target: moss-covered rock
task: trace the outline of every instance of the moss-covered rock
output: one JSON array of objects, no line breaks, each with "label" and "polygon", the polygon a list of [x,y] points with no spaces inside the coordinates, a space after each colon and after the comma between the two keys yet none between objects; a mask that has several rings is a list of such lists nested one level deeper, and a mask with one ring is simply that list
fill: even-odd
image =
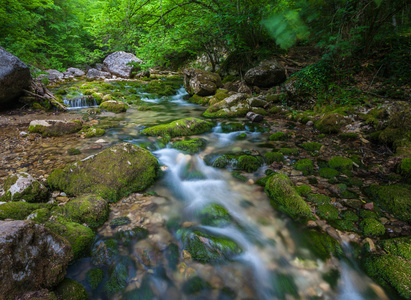
[{"label": "moss-covered rock", "polygon": [[404,236],[406,237],[402,237],[384,240],[379,240],[379,244],[383,250],[389,254],[402,257],[403,258],[407,260],[411,261],[411,237],[409,236]]},{"label": "moss-covered rock", "polygon": [[82,122],[77,120],[72,121],[54,120],[36,120],[32,121],[31,120],[28,130],[34,133],[39,133],[46,137],[57,136],[61,136],[77,132],[81,130],[82,126]]},{"label": "moss-covered rock", "polygon": [[391,213],[396,217],[402,220],[407,222],[411,222],[411,185],[401,184],[397,184],[395,185],[390,185],[386,186],[382,185],[373,185],[369,187],[364,190],[368,196],[380,206],[384,209]]},{"label": "moss-covered rock", "polygon": [[385,228],[383,224],[374,218],[365,218],[360,224],[360,226],[365,236],[377,236],[384,235],[385,233]]},{"label": "moss-covered rock", "polygon": [[231,220],[231,218],[226,208],[218,204],[214,203],[215,204],[210,204],[205,207],[200,211],[197,213],[197,217],[198,217],[202,225],[213,226],[221,227],[230,224]]},{"label": "moss-covered rock", "polygon": [[95,243],[92,248],[91,253],[91,263],[95,266],[99,267],[106,266],[110,266],[117,258],[119,254],[118,245],[118,241],[115,239],[107,239],[105,240],[100,240]]},{"label": "moss-covered rock", "polygon": [[99,128],[91,127],[89,128],[83,132],[84,137],[88,138],[95,137],[103,136],[105,133],[105,129]]},{"label": "moss-covered rock", "polygon": [[304,218],[312,216],[311,210],[307,204],[296,191],[293,187],[290,179],[286,175],[280,174],[275,174],[268,180],[265,187],[265,191],[271,200],[271,204],[275,207],[284,212],[288,215],[293,218],[303,217]]},{"label": "moss-covered rock", "polygon": [[27,219],[33,221],[37,223],[43,224],[44,223],[49,219],[51,215],[51,211],[47,208],[42,208],[40,209],[34,210],[28,217],[27,215]]},{"label": "moss-covered rock", "polygon": [[115,235],[116,240],[125,245],[129,245],[132,241],[137,241],[142,240],[148,237],[149,233],[147,229],[142,227],[134,227],[133,229],[129,230],[119,230]]},{"label": "moss-covered rock", "polygon": [[201,291],[211,289],[211,285],[210,284],[199,277],[198,276],[194,276],[196,277],[191,278],[184,283],[182,287],[182,290],[185,294],[190,295],[192,295],[201,292]]},{"label": "moss-covered rock", "polygon": [[279,149],[279,151],[280,152],[287,156],[294,156],[298,155],[299,151],[299,149],[297,148],[283,148]]},{"label": "moss-covered rock", "polygon": [[164,124],[144,129],[141,133],[151,136],[161,136],[168,135],[171,137],[185,136],[201,134],[206,132],[210,130],[213,126],[212,122],[208,122],[197,118],[186,118],[184,119],[180,119],[172,122],[168,124]]},{"label": "moss-covered rock", "polygon": [[267,164],[272,164],[274,162],[283,162],[285,161],[284,156],[282,153],[278,152],[267,152],[269,153],[265,153],[264,156],[263,156],[266,163]]},{"label": "moss-covered rock", "polygon": [[262,159],[259,157],[257,157],[249,155],[241,155],[238,159],[238,167],[243,170],[249,173],[257,171],[258,169],[262,164]]},{"label": "moss-covered rock", "polygon": [[67,278],[65,278],[55,289],[55,294],[57,295],[58,299],[62,299],[83,300],[87,300],[89,299],[88,294],[86,290],[83,286],[83,285],[74,280]]},{"label": "moss-covered rock", "polygon": [[219,118],[219,117],[223,118],[244,117],[251,109],[251,107],[247,100],[247,94],[238,93],[231,96],[210,106],[203,115],[204,117],[209,118]]},{"label": "moss-covered rock", "polygon": [[314,170],[314,165],[312,160],[310,159],[302,159],[297,161],[293,165],[295,169],[296,169],[303,172],[303,175],[307,176],[308,175],[313,174]]},{"label": "moss-covered rock", "polygon": [[315,123],[315,127],[320,131],[324,133],[339,133],[341,128],[348,123],[344,116],[337,113],[328,113],[330,114],[326,114],[320,119]]},{"label": "moss-covered rock", "polygon": [[221,125],[221,129],[223,133],[226,133],[238,131],[242,131],[246,130],[246,125],[241,123],[222,123]]},{"label": "moss-covered rock", "polygon": [[342,216],[345,220],[354,221],[352,222],[357,222],[359,219],[358,215],[354,212],[350,210],[345,211],[342,215]]},{"label": "moss-covered rock", "polygon": [[102,102],[99,107],[101,109],[111,112],[115,113],[119,113],[126,112],[127,110],[127,105],[121,101],[109,100],[108,101]]},{"label": "moss-covered rock", "polygon": [[205,139],[201,138],[195,138],[193,139],[189,139],[181,141],[177,141],[172,144],[171,147],[175,149],[177,149],[190,154],[194,154],[199,152],[205,149],[207,142]]},{"label": "moss-covered rock", "polygon": [[11,202],[0,204],[0,220],[8,219],[19,220],[23,220],[27,218],[31,213],[37,210],[45,208],[48,209],[52,207],[52,205],[50,204],[36,204],[19,201],[17,202]]},{"label": "moss-covered rock", "polygon": [[58,207],[53,213],[58,213],[64,216],[68,219],[74,222],[82,224],[87,224],[91,229],[95,229],[101,226],[108,218],[109,210],[109,206],[107,201],[101,197],[97,195],[91,194],[85,194],[87,195],[82,195],[69,201],[64,207]]},{"label": "moss-covered rock", "polygon": [[55,170],[47,179],[47,184],[54,189],[63,191],[70,195],[77,196],[86,193],[93,193],[98,195],[109,201],[117,201],[120,197],[125,196],[133,192],[142,191],[154,182],[158,175],[159,167],[157,160],[149,151],[129,143],[119,143],[109,148],[86,160],[80,161],[63,169]]},{"label": "moss-covered rock", "polygon": [[197,104],[201,105],[205,105],[209,104],[210,100],[210,98],[208,97],[202,97],[198,95],[194,94],[188,100],[188,102]]},{"label": "moss-covered rock", "polygon": [[404,178],[406,181],[411,182],[411,158],[403,158],[400,165],[400,173]]},{"label": "moss-covered rock", "polygon": [[331,257],[331,255],[336,256],[341,256],[343,253],[342,249],[339,243],[333,238],[327,234],[314,230],[307,230],[302,233],[303,240],[308,246],[313,253],[317,255],[320,259],[325,260]]},{"label": "moss-covered rock", "polygon": [[114,295],[114,294],[123,290],[126,286],[128,275],[128,271],[126,266],[122,263],[119,263],[112,267],[109,277],[108,281],[105,284],[103,290],[110,296]]},{"label": "moss-covered rock", "polygon": [[339,212],[337,208],[335,206],[325,203],[327,204],[323,204],[318,207],[317,213],[320,218],[327,220],[334,220],[338,219]]},{"label": "moss-covered rock", "polygon": [[372,255],[365,258],[363,264],[368,275],[378,282],[380,285],[391,287],[397,291],[400,295],[406,299],[411,299],[411,262],[401,257],[396,256],[387,254],[388,255]]},{"label": "moss-covered rock", "polygon": [[94,269],[89,270],[86,275],[86,281],[89,286],[94,290],[99,286],[102,281],[104,277],[104,272],[102,269],[96,268],[92,268]]},{"label": "moss-covered rock", "polygon": [[307,200],[314,203],[319,204],[330,203],[331,201],[331,199],[327,196],[323,194],[310,193],[307,197]]},{"label": "moss-covered rock", "polygon": [[272,141],[283,141],[287,140],[288,136],[283,132],[277,132],[269,136],[269,140]]},{"label": "moss-covered rock", "polygon": [[353,162],[351,159],[337,156],[338,157],[333,157],[328,163],[329,167],[331,168],[339,171],[346,174],[350,174],[353,166]]},{"label": "moss-covered rock", "polygon": [[131,222],[130,218],[126,216],[122,217],[119,217],[114,219],[110,222],[110,226],[113,227],[121,226],[130,224]]},{"label": "moss-covered rock", "polygon": [[311,155],[316,156],[323,145],[321,143],[313,142],[308,142],[300,145],[300,146],[311,154]]},{"label": "moss-covered rock", "polygon": [[340,174],[339,171],[336,170],[331,168],[321,168],[319,171],[319,175],[324,178],[331,179],[336,177]]},{"label": "moss-covered rock", "polygon": [[200,96],[205,96],[214,95],[219,87],[222,87],[221,79],[219,75],[215,73],[209,72],[202,70],[190,68],[184,70],[184,86],[187,92],[191,95],[196,94]]},{"label": "moss-covered rock", "polygon": [[0,198],[0,202],[17,201],[23,200],[27,202],[33,203],[46,201],[48,196],[48,191],[46,187],[31,176],[28,173],[20,172],[7,177],[4,186],[4,195]]},{"label": "moss-covered rock", "polygon": [[302,186],[295,187],[295,189],[300,196],[304,196],[304,197],[308,196],[311,192],[312,191],[310,186],[306,185],[300,185]]},{"label": "moss-covered rock", "polygon": [[66,221],[64,217],[58,217],[60,216],[51,218],[46,222],[45,221],[44,226],[50,229],[50,230],[68,240],[72,248],[74,260],[88,255],[90,251],[93,242],[95,238],[94,232],[89,228],[84,226],[77,223]]},{"label": "moss-covered rock", "polygon": [[191,255],[193,259],[202,263],[221,264],[231,260],[235,257],[243,252],[240,246],[230,239],[226,237],[207,234],[198,230],[193,230],[189,228],[187,229],[179,229],[177,232],[177,236],[182,240],[184,247]]}]

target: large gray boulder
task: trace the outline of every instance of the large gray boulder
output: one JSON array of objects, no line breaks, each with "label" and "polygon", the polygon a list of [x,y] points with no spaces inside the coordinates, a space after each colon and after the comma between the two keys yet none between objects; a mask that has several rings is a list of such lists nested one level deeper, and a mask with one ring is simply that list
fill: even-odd
[{"label": "large gray boulder", "polygon": [[27,65],[18,58],[0,47],[0,106],[8,105],[13,104],[13,100],[17,99],[18,97],[22,95],[24,89],[26,89],[30,86],[31,78],[30,71]]},{"label": "large gray boulder", "polygon": [[222,87],[221,77],[217,74],[201,70],[191,68],[184,70],[184,86],[187,92],[191,95],[207,96],[214,95],[219,87]]},{"label": "large gray boulder", "polygon": [[54,286],[64,279],[68,264],[72,258],[72,250],[70,245],[67,240],[55,234],[43,226],[30,221],[0,221],[0,299],[14,299],[28,292],[49,288]]},{"label": "large gray boulder", "polygon": [[133,70],[138,72],[139,68],[133,68],[133,66],[127,64],[132,62],[143,63],[143,61],[137,58],[134,54],[122,51],[118,51],[111,54],[104,59],[103,64],[103,70],[107,70],[109,72],[113,75],[124,78],[131,78]]},{"label": "large gray boulder", "polygon": [[286,75],[284,69],[279,62],[275,61],[270,61],[266,60],[261,62],[258,66],[247,71],[244,78],[247,84],[251,86],[256,86],[262,88],[268,88],[280,84],[286,80]]},{"label": "large gray boulder", "polygon": [[85,72],[77,68],[72,68],[72,67],[65,70],[67,71],[63,73],[65,78],[74,77],[81,77],[85,75]]},{"label": "large gray boulder", "polygon": [[64,78],[64,74],[61,72],[57,70],[53,69],[50,69],[43,71],[49,74],[42,74],[37,77],[39,79],[46,78],[50,81],[54,81],[54,82],[58,81],[62,81]]}]

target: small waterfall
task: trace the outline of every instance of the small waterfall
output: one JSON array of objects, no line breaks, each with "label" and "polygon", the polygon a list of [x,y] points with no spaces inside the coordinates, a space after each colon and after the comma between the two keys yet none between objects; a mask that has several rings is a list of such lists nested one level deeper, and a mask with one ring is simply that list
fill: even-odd
[{"label": "small waterfall", "polygon": [[78,109],[92,107],[98,107],[98,105],[96,101],[93,97],[88,97],[84,96],[80,98],[66,99],[64,99],[64,104],[68,106],[68,109]]}]

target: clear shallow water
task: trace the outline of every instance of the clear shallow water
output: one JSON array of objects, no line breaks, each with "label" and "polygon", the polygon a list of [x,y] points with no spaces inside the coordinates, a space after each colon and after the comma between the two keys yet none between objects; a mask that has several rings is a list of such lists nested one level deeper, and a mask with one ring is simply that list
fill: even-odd
[{"label": "clear shallow water", "polygon": [[[340,261],[335,258],[323,261],[315,255],[302,237],[303,232],[298,225],[272,209],[262,188],[251,183],[240,182],[233,178],[229,171],[209,167],[202,160],[207,153],[221,153],[240,150],[258,150],[263,153],[269,150],[257,146],[268,138],[268,133],[247,131],[228,133],[222,133],[221,126],[217,124],[211,133],[202,135],[208,142],[207,148],[198,155],[188,155],[169,148],[159,150],[153,149],[153,153],[166,170],[161,180],[151,188],[160,197],[154,197],[143,217],[144,206],[140,207],[141,198],[131,199],[119,204],[123,213],[149,229],[149,237],[144,240],[125,245],[119,243],[119,254],[112,265],[100,267],[105,271],[105,280],[94,292],[87,284],[86,272],[94,267],[90,258],[82,259],[69,269],[68,276],[81,282],[88,288],[92,299],[337,299],[342,300],[389,299],[382,290],[363,274],[350,258],[350,248],[344,247],[347,257]],[[152,95],[142,95],[144,100],[155,110],[141,112],[132,108],[120,117],[120,126],[108,130],[104,138],[109,145],[123,139],[139,145],[150,143],[154,139],[138,135],[142,128],[190,116],[199,117],[205,108],[184,102],[185,90],[179,89],[174,97],[156,98]],[[193,227],[212,235],[227,237],[233,240],[243,249],[242,253],[221,265],[201,264],[182,255],[183,246],[179,238],[178,229]],[[218,204],[226,208],[232,218],[230,223],[220,227],[202,225],[197,213],[210,204]],[[126,289],[110,296],[103,287],[113,269],[121,263],[127,266]],[[188,293],[185,283],[197,276],[210,284],[197,293]],[[169,244],[179,245],[179,257],[171,260],[168,254]],[[114,235],[105,225],[99,232],[98,240],[104,240]],[[248,178],[254,180],[264,174],[264,166],[254,174],[247,174]],[[247,134],[247,140],[237,141],[236,136],[243,132]],[[147,255],[151,263],[146,263]],[[173,260],[176,267],[170,265]]]}]

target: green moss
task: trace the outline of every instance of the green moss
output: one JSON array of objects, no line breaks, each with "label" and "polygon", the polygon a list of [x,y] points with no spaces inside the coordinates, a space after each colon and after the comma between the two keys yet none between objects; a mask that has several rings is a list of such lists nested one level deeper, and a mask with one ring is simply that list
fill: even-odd
[{"label": "green moss", "polygon": [[180,84],[181,83],[173,83],[170,81],[157,80],[153,80],[148,83],[148,84],[144,86],[144,90],[145,92],[155,94],[159,96],[170,96],[174,95],[177,88],[179,88]]},{"label": "green moss", "polygon": [[205,149],[207,142],[205,139],[201,138],[196,138],[192,139],[181,141],[174,142],[171,146],[172,148],[177,149],[190,154],[194,154],[199,152]]},{"label": "green moss", "polygon": [[338,219],[339,212],[337,208],[334,206],[330,204],[323,204],[318,207],[317,213],[320,218],[327,220],[334,220]]},{"label": "green moss", "polygon": [[315,230],[307,230],[309,231],[304,231],[302,236],[304,241],[312,251],[315,254],[321,259],[324,260],[331,257],[331,255],[336,256],[341,256],[343,253],[342,249],[338,242],[330,236],[324,233],[319,232]]},{"label": "green moss", "polygon": [[168,124],[159,125],[152,127],[144,129],[141,133],[152,136],[161,136],[168,135],[172,137],[194,135],[204,133],[208,131],[213,127],[213,123],[196,118],[188,118],[184,119],[180,119],[172,122]]},{"label": "green moss", "polygon": [[143,239],[147,238],[149,233],[148,230],[142,227],[136,227],[131,230],[122,230],[118,231],[115,235],[115,238],[120,242],[125,245],[129,245],[132,241],[144,240]]},{"label": "green moss", "polygon": [[197,104],[201,105],[205,105],[209,104],[210,98],[206,97],[202,97],[195,94],[189,98],[188,101],[188,102]]},{"label": "green moss", "polygon": [[[8,176],[4,184],[4,188],[5,194],[0,197],[0,202],[17,201],[23,200],[27,202],[32,203],[41,202],[47,200],[48,196],[48,191],[45,186],[36,180],[33,179],[30,181],[23,183],[20,181],[28,181],[29,174],[22,172],[20,172],[15,174]],[[18,185],[17,189],[11,188],[15,185]],[[25,183],[29,183],[28,185]],[[18,190],[19,192],[15,191]]]},{"label": "green moss", "polygon": [[211,226],[222,227],[230,224],[231,220],[231,218],[227,210],[227,209],[220,205],[215,203],[206,206],[202,210],[197,213],[197,216],[202,224],[204,225]]},{"label": "green moss", "polygon": [[301,144],[301,147],[309,152],[315,152],[320,150],[323,145],[321,143],[313,142],[309,142]]},{"label": "green moss", "polygon": [[330,168],[335,169],[345,174],[350,174],[353,166],[353,162],[351,159],[337,156],[338,157],[333,157],[328,163]]},{"label": "green moss", "polygon": [[159,166],[156,158],[148,151],[132,144],[128,143],[119,143],[99,153],[91,159],[80,161],[63,169],[55,170],[47,179],[47,184],[53,189],[63,191],[67,194],[77,196],[86,193],[93,193],[98,195],[109,201],[116,201],[120,198],[134,192],[142,191],[152,184],[153,184],[159,173]]},{"label": "green moss", "polygon": [[371,218],[378,219],[378,215],[373,211],[361,209],[359,212],[360,217],[364,219],[369,218]]},{"label": "green moss", "polygon": [[354,140],[358,139],[358,134],[354,133],[341,133],[343,134],[339,134],[339,137],[343,140]]},{"label": "green moss", "polygon": [[247,178],[241,174],[242,173],[238,171],[235,171],[231,172],[232,177],[242,182],[246,182],[247,180]]},{"label": "green moss", "polygon": [[91,261],[93,265],[98,266],[111,265],[116,260],[118,255],[119,255],[118,246],[118,241],[114,239],[109,239],[105,240],[101,240],[95,243],[91,251]]},{"label": "green moss", "polygon": [[33,221],[41,224],[46,222],[50,217],[51,213],[49,209],[47,208],[42,208],[34,211],[28,216],[30,217],[29,219]]},{"label": "green moss", "polygon": [[378,221],[374,218],[365,218],[360,224],[360,226],[364,235],[369,236],[377,236],[384,235],[385,231],[385,228],[382,223]]},{"label": "green moss", "polygon": [[268,95],[266,96],[266,100],[267,102],[276,103],[280,103],[286,96],[285,92],[280,94],[274,94]]},{"label": "green moss", "polygon": [[343,220],[339,219],[341,220],[335,220],[331,222],[331,225],[335,228],[342,231],[350,231],[357,232],[357,230],[353,221],[349,220]]},{"label": "green moss", "polygon": [[350,210],[348,210],[344,212],[343,215],[344,220],[353,221],[353,222],[357,222],[359,219],[358,215],[354,212]]},{"label": "green moss", "polygon": [[406,299],[411,299],[411,265],[410,261],[397,256],[391,255],[371,255],[373,256],[366,257],[364,261],[364,266],[367,274],[375,280],[380,284],[386,287],[391,287],[395,289],[400,295]]},{"label": "green moss", "polygon": [[268,113],[265,109],[261,108],[252,108],[251,111],[257,114],[259,114],[263,116],[269,115],[268,114]]},{"label": "green moss", "polygon": [[127,106],[126,104],[119,101],[107,100],[109,101],[102,102],[99,107],[99,108],[110,112],[117,113],[122,113],[127,111]]},{"label": "green moss", "polygon": [[299,195],[306,197],[307,196],[311,193],[311,187],[307,185],[302,185],[295,188],[295,189]]},{"label": "green moss", "polygon": [[331,113],[325,115],[319,120],[315,123],[315,127],[320,131],[324,133],[336,133],[340,132],[341,127],[347,124],[345,117],[337,113]]},{"label": "green moss", "polygon": [[282,148],[278,151],[280,152],[284,154],[284,155],[291,156],[297,156],[299,152],[298,148]]},{"label": "green moss", "polygon": [[189,229],[179,229],[176,234],[182,240],[184,247],[191,255],[193,259],[202,263],[221,264],[231,260],[238,255],[239,255],[244,251],[236,243],[227,237],[222,236],[212,235],[196,230],[193,231]]},{"label": "green moss", "polygon": [[303,175],[307,176],[308,175],[313,174],[314,170],[314,168],[313,161],[309,159],[303,159],[296,161],[293,165],[295,169],[296,169],[303,172]]},{"label": "green moss", "polygon": [[59,213],[69,220],[78,223],[82,224],[86,224],[92,229],[96,229],[102,225],[108,219],[109,209],[108,202],[99,196],[91,194],[80,196],[71,200],[63,207],[58,207],[55,211],[55,213]]},{"label": "green moss", "polygon": [[331,179],[336,177],[340,174],[337,170],[329,168],[321,168],[319,171],[319,175],[324,178]]},{"label": "green moss", "polygon": [[83,286],[83,285],[74,280],[67,278],[66,278],[56,287],[55,292],[59,299],[85,300],[89,300],[88,294],[86,290]]},{"label": "green moss", "polygon": [[126,286],[128,275],[128,271],[126,266],[122,263],[119,263],[111,270],[109,279],[105,284],[103,290],[110,296],[111,296],[123,290]]},{"label": "green moss", "polygon": [[367,195],[380,206],[384,209],[391,213],[399,219],[407,222],[411,222],[411,185],[401,184],[394,185],[390,185],[386,186],[380,185],[373,185],[368,188],[364,190]]},{"label": "green moss", "polygon": [[223,84],[229,82],[233,82],[238,79],[237,78],[237,77],[233,75],[228,75],[224,77],[222,81]]},{"label": "green moss", "polygon": [[192,295],[201,292],[201,291],[211,289],[211,285],[210,284],[199,277],[198,276],[194,276],[196,277],[191,278],[183,284],[182,289],[183,292],[188,295]]},{"label": "green moss", "polygon": [[130,218],[126,216],[122,217],[119,217],[114,219],[110,222],[110,226],[113,227],[121,226],[130,224],[131,222]]},{"label": "green moss", "polygon": [[402,257],[403,258],[410,261],[411,259],[411,237],[409,236],[404,236],[406,237],[402,237],[384,240],[379,240],[379,244],[383,250],[389,254]]},{"label": "green moss", "polygon": [[86,281],[90,287],[94,290],[99,286],[102,281],[104,277],[104,271],[101,269],[95,268],[90,270],[89,270],[86,275]]},{"label": "green moss", "polygon": [[238,162],[238,167],[243,170],[249,173],[257,171],[260,166],[262,165],[262,160],[254,156],[248,155],[243,155],[239,157]]},{"label": "green moss", "polygon": [[239,107],[236,109],[231,110],[227,109],[221,109],[215,112],[211,112],[209,107],[203,114],[204,117],[209,118],[230,118],[245,117],[246,115],[250,110],[248,106],[244,106],[246,107]]},{"label": "green moss", "polygon": [[247,128],[246,127],[244,124],[240,123],[222,123],[221,126],[222,132],[226,133],[238,131],[243,131]]},{"label": "green moss", "polygon": [[271,204],[276,208],[284,212],[288,215],[293,218],[303,217],[304,218],[312,216],[311,210],[305,201],[301,198],[293,187],[290,179],[286,175],[280,174],[275,174],[268,180],[265,187],[265,191],[271,200]]},{"label": "green moss", "polygon": [[243,140],[247,138],[247,134],[246,133],[242,133],[238,135],[234,138],[237,140]]},{"label": "green moss", "polygon": [[94,232],[89,228],[84,226],[77,223],[71,222],[66,221],[63,217],[56,217],[47,221],[44,226],[48,228],[55,233],[67,239],[72,247],[74,260],[88,255],[90,251],[91,246],[94,240],[95,236]]},{"label": "green moss", "polygon": [[285,133],[281,132],[277,132],[275,133],[271,135],[270,134],[269,140],[272,141],[283,141],[287,140],[288,136]]},{"label": "green moss", "polygon": [[298,291],[299,291],[298,287],[295,282],[293,276],[289,274],[279,273],[275,275],[275,281],[273,282],[276,293],[278,297],[278,299],[299,299],[299,296]]},{"label": "green moss", "polygon": [[70,155],[77,155],[81,154],[81,151],[79,149],[73,148],[71,148],[67,150],[67,153]]},{"label": "green moss", "polygon": [[408,181],[410,181],[411,179],[411,158],[403,158],[400,167],[400,174]]},{"label": "green moss", "polygon": [[319,204],[330,203],[331,201],[331,199],[327,196],[323,194],[319,194],[311,193],[307,196],[307,200],[311,202],[313,202]]},{"label": "green moss", "polygon": [[5,203],[0,205],[0,220],[8,219],[19,220],[23,220],[27,218],[31,213],[35,211],[44,208],[49,209],[53,206],[50,204],[37,204],[24,202],[18,201],[20,202],[11,202]]},{"label": "green moss", "polygon": [[86,138],[97,137],[101,136],[105,134],[105,130],[100,128],[89,127],[84,133]]},{"label": "green moss", "polygon": [[283,162],[285,161],[284,156],[282,153],[278,152],[269,152],[264,154],[264,159],[267,165],[268,164],[272,164],[274,162]]}]

